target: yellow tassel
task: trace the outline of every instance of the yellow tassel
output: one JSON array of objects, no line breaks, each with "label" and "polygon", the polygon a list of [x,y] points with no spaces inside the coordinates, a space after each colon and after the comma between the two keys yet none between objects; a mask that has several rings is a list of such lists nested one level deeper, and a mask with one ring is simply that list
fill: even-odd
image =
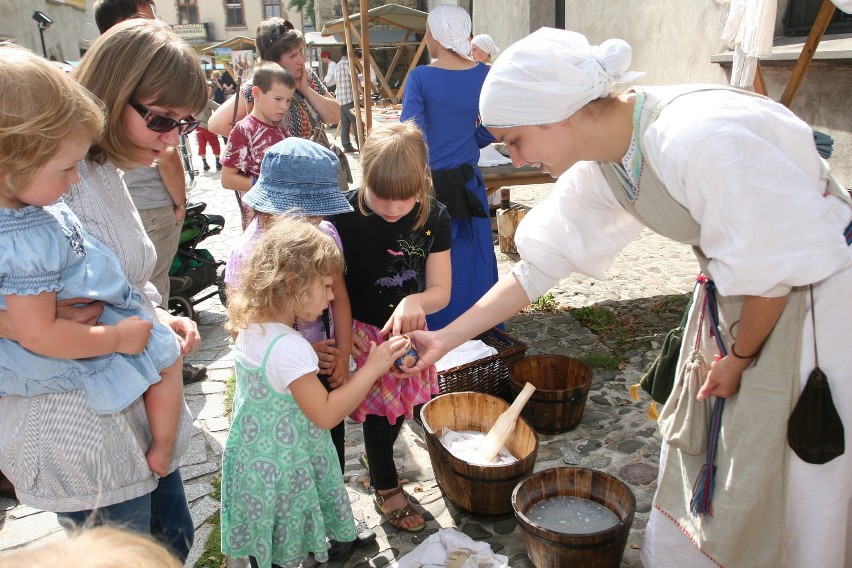
[{"label": "yellow tassel", "polygon": [[638,384],[634,384],[629,387],[630,398],[635,401],[637,401],[641,400],[639,393],[639,389],[641,385],[637,383]]},{"label": "yellow tassel", "polygon": [[658,421],[659,417],[659,413],[657,409],[657,403],[654,401],[652,401],[649,406],[647,414],[648,418],[654,421]]}]

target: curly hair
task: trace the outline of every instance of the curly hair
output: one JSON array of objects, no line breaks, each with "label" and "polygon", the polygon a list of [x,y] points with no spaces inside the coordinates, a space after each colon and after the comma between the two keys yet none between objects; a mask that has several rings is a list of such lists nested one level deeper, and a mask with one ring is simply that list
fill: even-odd
[{"label": "curly hair", "polygon": [[100,163],[110,160],[121,170],[136,168],[135,157],[140,149],[129,139],[122,118],[129,101],[143,101],[147,104],[173,108],[187,108],[192,115],[206,109],[208,97],[207,85],[200,61],[191,46],[173,32],[167,24],[157,20],[131,19],[115,25],[95,41],[72,74],[78,82],[90,90],[103,101],[107,109],[108,123],[103,139],[91,149],[89,157]]},{"label": "curly hair", "polygon": [[225,327],[230,330],[245,329],[249,324],[279,321],[291,310],[296,310],[310,299],[310,290],[317,280],[327,277],[336,277],[342,274],[344,265],[343,256],[333,239],[303,218],[284,215],[274,220],[264,231],[251,252],[242,265],[237,278],[239,286],[229,289],[228,302],[228,322]]},{"label": "curly hair", "polygon": [[25,49],[6,43],[0,43],[0,105],[0,185],[6,193],[15,194],[29,184],[44,164],[57,155],[63,142],[73,135],[84,140],[98,141],[104,129],[104,113],[99,101],[87,90],[45,59]]},{"label": "curly hair", "polygon": [[428,150],[421,131],[414,122],[409,121],[374,127],[365,142],[361,152],[362,185],[358,195],[359,210],[363,214],[368,214],[363,188],[368,188],[377,198],[391,200],[405,200],[416,196],[420,204],[420,212],[413,228],[415,230],[423,226],[429,216],[433,192],[428,157]]}]

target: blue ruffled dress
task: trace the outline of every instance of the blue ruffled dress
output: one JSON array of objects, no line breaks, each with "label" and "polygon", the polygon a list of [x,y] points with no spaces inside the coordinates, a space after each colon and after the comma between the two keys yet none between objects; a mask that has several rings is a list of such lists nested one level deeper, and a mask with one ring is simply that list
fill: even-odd
[{"label": "blue ruffled dress", "polygon": [[[85,232],[75,215],[62,200],[45,208],[30,206],[20,209],[0,209],[0,309],[6,310],[6,295],[33,295],[56,291],[58,300],[84,298],[106,302],[99,322],[105,325],[114,325],[126,317],[135,316],[151,320],[141,309],[143,299],[138,291],[130,285],[115,256],[107,247]],[[8,339],[0,339],[0,395],[16,395],[25,397],[82,389],[88,402],[97,413],[106,414],[117,412],[126,407],[160,379],[160,371],[175,362],[181,352],[176,337],[169,328],[155,321],[146,349],[138,355],[115,354],[76,360],[51,358],[37,354]]]}]

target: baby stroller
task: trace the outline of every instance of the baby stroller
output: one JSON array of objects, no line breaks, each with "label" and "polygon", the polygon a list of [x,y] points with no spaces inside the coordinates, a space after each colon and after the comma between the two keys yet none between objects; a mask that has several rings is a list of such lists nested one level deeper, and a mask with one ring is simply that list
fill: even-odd
[{"label": "baby stroller", "polygon": [[218,294],[220,300],[224,306],[227,301],[224,280],[225,262],[216,260],[208,250],[198,248],[199,244],[207,238],[220,233],[224,227],[224,216],[203,213],[207,204],[199,202],[189,205],[183,224],[177,253],[174,257],[169,271],[170,281],[170,293],[168,301],[168,309],[173,315],[195,318],[195,305]]}]

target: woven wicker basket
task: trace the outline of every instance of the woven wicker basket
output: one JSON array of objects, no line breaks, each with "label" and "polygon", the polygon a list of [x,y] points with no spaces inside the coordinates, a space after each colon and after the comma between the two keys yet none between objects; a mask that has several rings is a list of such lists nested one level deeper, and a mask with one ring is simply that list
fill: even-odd
[{"label": "woven wicker basket", "polygon": [[513,362],[522,358],[526,349],[526,344],[512,337],[496,328],[493,328],[475,338],[496,349],[498,353],[494,355],[442,371],[438,378],[440,393],[461,392],[471,391],[494,395],[511,402],[511,395],[509,384],[509,367]]}]

